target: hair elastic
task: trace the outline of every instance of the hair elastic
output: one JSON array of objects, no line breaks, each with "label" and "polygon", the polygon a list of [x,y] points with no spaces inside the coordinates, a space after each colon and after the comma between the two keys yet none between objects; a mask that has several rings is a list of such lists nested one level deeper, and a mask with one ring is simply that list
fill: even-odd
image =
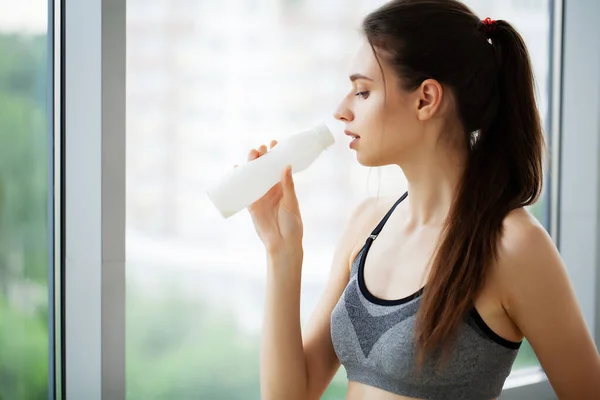
[{"label": "hair elastic", "polygon": [[483,20],[482,21],[483,24],[487,35],[489,36],[490,33],[494,31],[495,31],[497,24],[496,20],[494,20],[488,17]]}]

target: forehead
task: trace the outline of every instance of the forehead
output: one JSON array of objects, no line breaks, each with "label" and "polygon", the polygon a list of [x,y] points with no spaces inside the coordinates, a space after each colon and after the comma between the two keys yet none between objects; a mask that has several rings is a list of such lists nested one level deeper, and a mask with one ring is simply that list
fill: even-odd
[{"label": "forehead", "polygon": [[[378,60],[385,71],[386,67],[384,62],[381,58],[377,59],[373,52],[373,50],[369,43],[365,40],[363,40],[360,45],[353,59],[351,66],[350,75],[358,73],[368,77],[375,81],[378,81],[382,79],[381,69]],[[387,78],[388,73],[385,72]]]}]

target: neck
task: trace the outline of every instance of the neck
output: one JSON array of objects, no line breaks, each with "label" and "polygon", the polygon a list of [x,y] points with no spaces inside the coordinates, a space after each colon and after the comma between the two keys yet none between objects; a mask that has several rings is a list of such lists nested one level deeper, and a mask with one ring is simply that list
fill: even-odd
[{"label": "neck", "polygon": [[466,149],[460,150],[456,148],[450,149],[440,146],[437,150],[428,156],[421,156],[415,157],[411,160],[400,165],[407,179],[409,195],[407,199],[409,210],[409,223],[413,226],[443,226],[453,202],[462,176],[466,167],[467,155]]}]

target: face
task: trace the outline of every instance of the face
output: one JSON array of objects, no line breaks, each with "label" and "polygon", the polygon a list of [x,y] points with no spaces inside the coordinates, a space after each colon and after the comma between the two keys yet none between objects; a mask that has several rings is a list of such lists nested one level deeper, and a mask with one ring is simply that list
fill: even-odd
[{"label": "face", "polygon": [[[422,86],[414,91],[404,91],[396,74],[383,58],[379,57],[381,69],[370,45],[366,41],[360,47],[352,64],[350,76],[351,90],[343,99],[334,114],[335,118],[345,123],[346,134],[350,136],[352,141],[350,147],[356,151],[358,162],[366,166],[380,166],[392,164],[400,165],[407,156],[414,155],[425,145],[426,137],[424,133],[426,126],[423,110],[429,105],[428,93],[433,89]],[[357,139],[352,140],[355,135]]]}]

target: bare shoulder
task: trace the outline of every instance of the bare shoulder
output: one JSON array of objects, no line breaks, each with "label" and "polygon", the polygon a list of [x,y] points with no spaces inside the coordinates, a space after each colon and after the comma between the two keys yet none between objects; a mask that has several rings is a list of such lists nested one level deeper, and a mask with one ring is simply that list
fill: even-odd
[{"label": "bare shoulder", "polygon": [[504,230],[498,246],[498,258],[492,273],[495,282],[499,283],[502,305],[510,318],[530,343],[559,398],[579,399],[600,398],[600,357],[584,318],[565,266],[555,245],[550,236],[540,224],[524,208],[509,213],[504,222]]},{"label": "bare shoulder", "polygon": [[551,238],[545,229],[531,213],[523,207],[510,212],[504,220],[502,236],[499,245],[500,252],[505,256],[516,256],[520,257],[531,252],[531,246],[554,246]]},{"label": "bare shoulder", "polygon": [[542,225],[524,208],[519,208],[508,214],[504,221],[502,234],[498,246],[498,257],[495,266],[494,276],[500,285],[503,295],[503,304],[508,311],[516,305],[525,293],[534,293],[534,287],[549,287],[557,280],[565,280],[567,275],[559,253],[551,237]]},{"label": "bare shoulder", "polygon": [[359,204],[354,211],[350,219],[353,229],[358,236],[364,236],[364,238],[372,231],[379,222],[391,208],[397,200],[395,197],[368,197]]},{"label": "bare shoulder", "polygon": [[514,266],[525,264],[529,261],[534,261],[551,253],[556,254],[556,247],[552,239],[546,230],[529,211],[524,208],[519,208],[509,213],[505,219],[503,225],[503,229],[499,244],[498,250],[499,260],[504,262],[500,265],[510,273]]},{"label": "bare shoulder", "polygon": [[349,257],[350,262],[355,256],[370,233],[389,210],[397,199],[390,197],[368,197],[359,203],[355,208],[349,217],[341,239],[340,248],[344,250]]}]

